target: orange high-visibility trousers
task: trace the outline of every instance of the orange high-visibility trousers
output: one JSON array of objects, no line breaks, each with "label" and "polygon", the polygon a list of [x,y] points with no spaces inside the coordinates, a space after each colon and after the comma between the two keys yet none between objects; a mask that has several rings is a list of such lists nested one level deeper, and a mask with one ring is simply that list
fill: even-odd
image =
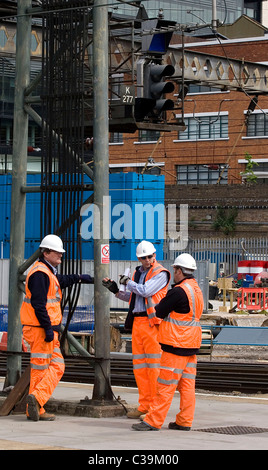
[{"label": "orange high-visibility trousers", "polygon": [[54,340],[50,342],[45,342],[45,333],[43,328],[37,327],[23,326],[23,337],[29,344],[31,352],[31,356],[30,360],[31,364],[31,370],[29,394],[33,394],[40,405],[40,415],[45,412],[43,406],[48,401],[61,378],[64,372],[65,368],[64,360],[60,348],[60,344],[58,338],[58,333],[54,331]]},{"label": "orange high-visibility trousers", "polygon": [[148,317],[135,317],[134,320],[132,332],[132,344],[133,366],[133,370],[139,394],[139,405],[138,410],[146,413],[156,393],[157,383],[157,379],[159,374],[159,370],[161,354],[161,348],[157,339],[158,335],[158,326],[155,325],[150,328]]},{"label": "orange high-visibility trousers", "polygon": [[161,359],[160,370],[157,385],[157,392],[149,411],[144,418],[144,422],[156,428],[160,429],[164,422],[172,401],[176,389],[180,392],[180,411],[176,416],[176,423],[182,426],[191,427],[193,421],[195,408],[195,384],[197,360],[196,355],[190,356],[179,356],[169,353],[163,351]]}]

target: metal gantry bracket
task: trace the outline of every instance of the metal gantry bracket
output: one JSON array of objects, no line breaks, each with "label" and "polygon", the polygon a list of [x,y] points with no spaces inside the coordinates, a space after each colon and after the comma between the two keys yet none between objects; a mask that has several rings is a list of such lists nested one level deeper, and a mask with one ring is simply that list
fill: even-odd
[{"label": "metal gantry bracket", "polygon": [[197,82],[204,85],[218,87],[224,90],[244,91],[249,94],[268,94],[268,67],[262,64],[249,62],[242,60],[227,58],[185,49],[183,54],[183,48],[177,49],[170,47],[166,58],[175,68],[175,76],[179,78],[184,75],[185,82]]}]

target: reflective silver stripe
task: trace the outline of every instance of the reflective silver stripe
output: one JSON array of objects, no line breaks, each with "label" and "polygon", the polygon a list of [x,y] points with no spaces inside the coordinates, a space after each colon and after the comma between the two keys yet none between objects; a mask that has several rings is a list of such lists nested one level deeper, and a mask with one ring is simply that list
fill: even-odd
[{"label": "reflective silver stripe", "polygon": [[187,366],[185,367],[189,368],[187,367],[191,368],[195,368],[196,370],[197,366],[197,363],[189,363],[191,362],[187,363]]},{"label": "reflective silver stripe", "polygon": [[160,364],[158,363],[149,363],[145,362],[143,363],[137,364],[133,364],[133,369],[152,368],[159,368],[160,366]]},{"label": "reflective silver stripe", "polygon": [[147,300],[147,308],[151,308],[153,307],[153,308],[157,305],[159,304],[153,302],[152,297],[148,297]]},{"label": "reflective silver stripe", "polygon": [[[46,266],[42,264],[39,264],[33,268],[32,269],[29,273],[31,275],[36,271],[47,271],[48,273],[48,275],[53,274],[50,269]],[[59,293],[59,287],[57,277],[54,275],[56,279],[57,283],[56,284],[56,299],[52,299],[47,301],[49,303],[59,302],[61,301],[61,297]],[[24,301],[27,303],[30,303],[30,299],[26,297],[25,297]],[[28,288],[28,278],[26,282]]]},{"label": "reflective silver stripe", "polygon": [[197,375],[193,374],[183,373],[182,376],[182,378],[186,378],[195,380],[196,376]]},{"label": "reflective silver stripe", "polygon": [[133,355],[133,360],[149,358],[157,358],[155,359],[161,358],[161,354],[155,353],[157,354],[139,354]]},{"label": "reflective silver stripe", "polygon": [[148,314],[148,318],[150,319],[156,317],[156,316],[155,312],[151,312],[153,313]]},{"label": "reflective silver stripe", "polygon": [[42,353],[31,353],[31,358],[46,359],[53,357],[52,356],[52,354]]},{"label": "reflective silver stripe", "polygon": [[[183,374],[184,376],[183,371],[185,369],[177,369],[172,367],[164,366],[160,366],[160,369],[167,370],[168,370],[174,373],[179,374]],[[195,368],[196,370],[196,364],[194,363],[188,363],[186,367],[189,368],[187,367],[191,368]],[[187,374],[190,375],[192,374]]]},{"label": "reflective silver stripe", "polygon": [[31,363],[31,368],[33,369],[40,370],[44,370],[48,368],[49,366],[49,364],[40,365],[32,364]]},{"label": "reflective silver stripe", "polygon": [[53,352],[61,354],[61,349],[59,348],[54,348]]},{"label": "reflective silver stripe", "polygon": [[57,300],[60,301],[61,301],[61,298],[59,292],[59,287],[56,283],[56,294],[55,295]]},{"label": "reflective silver stripe", "polygon": [[194,292],[191,286],[186,282],[184,284],[189,291],[192,301],[193,310],[192,319],[188,321],[178,320],[174,319],[170,317],[170,314],[162,320],[173,324],[177,326],[182,326],[199,327],[201,326],[200,322],[195,320],[196,316],[196,312],[195,297]]},{"label": "reflective silver stripe", "polygon": [[180,326],[190,326],[199,327],[201,326],[199,321],[190,320],[190,321],[177,320],[170,317],[169,315],[162,320],[165,321],[166,321],[175,325]]},{"label": "reflective silver stripe", "polygon": [[190,293],[191,299],[192,297],[193,313],[193,320],[195,320],[196,314],[195,297],[194,292],[191,286],[192,285],[189,285],[186,281],[184,284],[188,289]]},{"label": "reflective silver stripe", "polygon": [[[148,297],[146,300],[146,309],[154,308],[153,309],[159,304],[153,302],[152,299],[152,297]],[[148,319],[151,319],[156,317],[155,311],[154,311],[150,313],[149,314],[147,310]]]},{"label": "reflective silver stripe", "polygon": [[138,355],[139,354],[135,355],[132,356],[133,360],[144,359],[145,358],[145,354],[140,354]]},{"label": "reflective silver stripe", "polygon": [[[188,373],[184,372],[182,375],[182,378],[186,378],[195,380],[196,379],[196,375],[195,373],[193,374]],[[196,369],[197,368],[197,364],[195,363],[188,362],[186,367],[188,368],[192,368]]]},{"label": "reflective silver stripe", "polygon": [[176,369],[172,367],[164,366],[160,366],[160,369],[167,370],[168,370],[177,374],[182,374],[183,370],[184,369]]},{"label": "reflective silver stripe", "polygon": [[[53,298],[51,299],[47,299],[47,302],[45,303],[59,303],[59,300],[57,298]],[[25,303],[29,304],[31,303],[31,299],[30,299],[27,297],[25,297],[24,300]]]},{"label": "reflective silver stripe", "polygon": [[56,358],[52,358],[51,363],[53,362],[53,363],[57,362],[55,363],[64,363],[64,359],[61,357],[54,357]]},{"label": "reflective silver stripe", "polygon": [[33,268],[30,273],[32,274],[34,271],[39,270],[40,270],[40,267],[43,271],[43,269],[46,270],[50,275],[50,269],[44,265],[43,264],[41,265],[39,264]]},{"label": "reflective silver stripe", "polygon": [[[49,273],[50,273],[50,271],[48,267],[38,264],[37,266],[33,267],[31,271],[28,273],[31,275],[36,271],[40,270],[40,268],[41,268]],[[28,277],[26,282],[27,286],[28,288]]]},{"label": "reflective silver stripe", "polygon": [[156,267],[152,270],[152,274],[158,270],[159,270],[159,266],[157,267]]},{"label": "reflective silver stripe", "polygon": [[157,382],[158,382],[162,384],[169,385],[173,385],[173,384],[177,385],[178,384],[178,380],[174,379],[168,380],[163,379],[159,377],[158,376]]}]

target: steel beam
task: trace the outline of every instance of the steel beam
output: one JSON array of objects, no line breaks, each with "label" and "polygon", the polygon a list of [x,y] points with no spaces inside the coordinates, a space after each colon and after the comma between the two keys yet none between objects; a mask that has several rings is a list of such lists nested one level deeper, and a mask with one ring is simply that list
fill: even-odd
[{"label": "steel beam", "polygon": [[263,95],[268,94],[268,68],[266,65],[218,56],[216,56],[186,49],[184,51],[184,57],[182,48],[177,49],[171,46],[165,59],[169,59],[175,70],[174,77],[180,78],[184,75],[185,82],[196,82],[208,86],[218,87],[224,90],[231,90],[245,92],[249,94],[259,94]]}]

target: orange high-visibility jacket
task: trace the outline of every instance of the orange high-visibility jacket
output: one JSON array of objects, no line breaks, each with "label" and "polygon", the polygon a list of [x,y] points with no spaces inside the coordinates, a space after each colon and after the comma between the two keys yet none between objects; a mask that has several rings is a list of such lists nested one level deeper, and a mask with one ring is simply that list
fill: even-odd
[{"label": "orange high-visibility jacket", "polygon": [[51,325],[59,325],[62,319],[61,304],[62,294],[59,282],[57,278],[47,266],[41,262],[37,261],[30,270],[26,278],[25,288],[26,290],[26,295],[22,304],[20,313],[22,325],[35,326],[39,326],[40,324],[35,314],[34,309],[31,304],[31,293],[28,287],[28,281],[30,277],[33,273],[37,271],[41,271],[47,274],[50,282],[48,291],[46,308],[51,321]]},{"label": "orange high-visibility jacket", "polygon": [[202,314],[204,305],[202,292],[196,280],[194,278],[190,279],[185,279],[178,285],[173,288],[180,287],[185,291],[188,298],[190,307],[190,312],[186,314],[181,314],[174,311],[170,312],[169,315],[164,318],[159,327],[159,334],[158,339],[160,343],[167,344],[177,348],[198,348],[201,346],[202,334],[201,326],[199,321]]},{"label": "orange high-visibility jacket", "polygon": [[[155,312],[155,307],[166,294],[168,289],[169,280],[168,281],[165,287],[161,289],[152,296],[148,298],[145,298],[145,304],[148,317],[150,326],[157,325],[161,323],[162,319],[156,317]],[[168,279],[170,280],[170,275],[169,271],[156,261],[155,261],[152,266],[147,273],[145,278],[145,282],[158,274],[163,271],[166,271],[168,275]],[[134,272],[132,279],[134,281],[135,274]],[[129,301],[131,303],[131,296]]]}]

